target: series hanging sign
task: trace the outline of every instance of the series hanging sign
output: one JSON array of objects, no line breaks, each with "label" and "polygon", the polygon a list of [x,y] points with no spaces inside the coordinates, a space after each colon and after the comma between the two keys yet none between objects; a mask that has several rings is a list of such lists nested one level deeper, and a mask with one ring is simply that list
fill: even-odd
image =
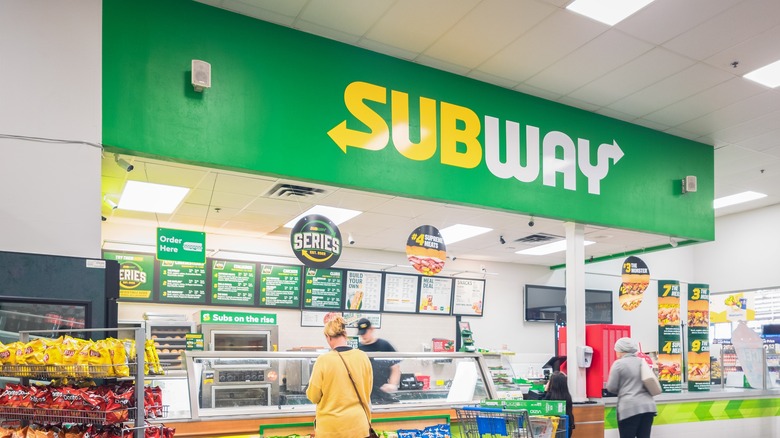
[{"label": "series hanging sign", "polygon": [[658,343],[659,347],[658,362],[659,379],[663,392],[677,393],[681,392],[682,357],[681,338],[680,297],[680,281],[666,280],[658,280]]},{"label": "series hanging sign", "polygon": [[439,231],[436,227],[429,225],[424,225],[415,229],[410,235],[406,244],[406,251],[408,260],[417,271],[424,275],[434,275],[439,273],[443,269],[446,259],[446,246],[444,240]]},{"label": "series hanging sign", "polygon": [[119,279],[120,281],[119,298],[123,300],[141,301],[145,301],[149,302],[153,301],[154,260],[154,256],[147,254],[136,254],[105,252],[102,257],[107,260],[115,260],[119,262],[120,266]]},{"label": "series hanging sign", "polygon": [[318,269],[327,269],[334,265],[340,257],[342,249],[342,239],[338,227],[327,217],[320,215],[309,215],[300,219],[293,228],[290,236],[292,249],[296,257],[307,267]]},{"label": "series hanging sign", "polygon": [[643,295],[649,284],[650,280],[650,276],[649,269],[643,260],[637,257],[631,256],[624,261],[621,268],[622,274],[622,283],[619,289],[619,302],[622,308],[627,311],[632,311],[640,305],[643,299]]},{"label": "series hanging sign", "polygon": [[688,370],[688,391],[710,391],[710,356],[709,333],[709,286],[704,284],[688,284],[687,318],[688,328],[687,338]]}]

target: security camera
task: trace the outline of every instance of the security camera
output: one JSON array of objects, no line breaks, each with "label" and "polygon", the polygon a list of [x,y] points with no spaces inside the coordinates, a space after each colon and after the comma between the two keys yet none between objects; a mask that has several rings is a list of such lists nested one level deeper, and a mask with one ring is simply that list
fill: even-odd
[{"label": "security camera", "polygon": [[452,261],[454,261],[458,258],[457,257],[453,255],[450,257]]},{"label": "security camera", "polygon": [[534,220],[532,219],[534,218],[531,218],[528,223],[529,228],[530,227],[533,227],[535,224]]},{"label": "security camera", "polygon": [[506,243],[506,241],[503,236],[502,234],[499,238],[500,245],[501,243],[502,245]]},{"label": "security camera", "polygon": [[134,166],[122,158],[117,154],[115,154],[115,161],[117,164],[119,166],[127,172],[131,172],[134,168]]},{"label": "security camera", "polygon": [[350,245],[354,245],[355,244],[355,240],[351,234],[351,232],[348,236],[348,242]]}]

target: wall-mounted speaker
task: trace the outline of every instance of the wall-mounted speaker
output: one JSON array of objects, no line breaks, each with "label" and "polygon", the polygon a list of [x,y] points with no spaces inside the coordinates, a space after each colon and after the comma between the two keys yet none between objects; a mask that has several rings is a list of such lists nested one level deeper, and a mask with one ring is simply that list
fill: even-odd
[{"label": "wall-mounted speaker", "polygon": [[191,81],[195,91],[202,92],[206,88],[211,88],[211,65],[207,62],[200,60],[192,60],[192,72]]},{"label": "wall-mounted speaker", "polygon": [[688,193],[692,193],[697,191],[697,176],[686,176],[682,181],[682,194]]}]

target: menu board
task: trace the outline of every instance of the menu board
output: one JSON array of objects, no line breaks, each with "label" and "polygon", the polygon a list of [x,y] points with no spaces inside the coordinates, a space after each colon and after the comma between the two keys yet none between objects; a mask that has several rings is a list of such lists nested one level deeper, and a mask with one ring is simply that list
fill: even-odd
[{"label": "menu board", "polygon": [[256,264],[249,262],[239,262],[220,260],[212,260],[212,276],[211,303],[217,304],[253,306],[255,302],[255,280]]},{"label": "menu board", "polygon": [[382,274],[377,272],[355,271],[347,271],[346,284],[346,304],[345,309],[350,310],[379,311],[381,303],[382,281]]},{"label": "menu board", "polygon": [[440,314],[449,315],[451,308],[453,279],[449,278],[435,277],[422,277],[421,281],[419,307],[419,313],[425,313]]},{"label": "menu board", "polygon": [[710,391],[710,377],[709,314],[709,286],[705,284],[696,284],[688,283],[687,322],[687,351],[688,391]]},{"label": "menu board", "polygon": [[663,392],[678,393],[682,391],[681,378],[683,368],[682,363],[682,357],[680,303],[681,292],[679,280],[658,280],[658,340],[659,350],[657,360],[659,374],[658,376]]},{"label": "menu board", "polygon": [[391,274],[385,274],[383,311],[396,312],[415,313],[416,311],[418,282],[419,276],[411,275]]},{"label": "menu board", "polygon": [[197,263],[173,261],[160,261],[160,279],[159,284],[160,298],[160,302],[165,303],[175,303],[202,304],[206,303],[206,286],[207,280],[206,269],[206,265],[202,263]]},{"label": "menu board", "polygon": [[301,278],[301,266],[261,264],[260,272],[260,306],[299,308],[300,304]]},{"label": "menu board", "polygon": [[343,271],[336,269],[325,269],[305,268],[305,283],[304,308],[311,309],[341,309],[342,305],[343,285]]},{"label": "menu board", "polygon": [[483,311],[483,305],[485,285],[485,280],[467,279],[455,279],[454,296],[453,311],[453,315],[476,316],[481,316]]},{"label": "menu board", "polygon": [[323,311],[307,311],[303,310],[305,311],[301,311],[301,327],[324,327],[325,324],[324,321],[325,316],[331,312]]}]

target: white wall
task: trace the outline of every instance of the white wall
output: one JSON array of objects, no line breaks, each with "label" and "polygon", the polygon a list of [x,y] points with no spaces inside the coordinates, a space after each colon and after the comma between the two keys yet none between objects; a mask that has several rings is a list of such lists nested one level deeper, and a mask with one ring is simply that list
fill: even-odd
[{"label": "white wall", "polygon": [[697,277],[706,280],[713,292],[742,291],[752,289],[776,287],[780,286],[780,270],[777,265],[780,260],[780,204],[744,213],[725,216],[716,219],[716,241],[695,246],[694,255]]},{"label": "white wall", "polygon": [[[101,43],[102,5],[99,0],[5,0],[0,3],[0,83],[2,87],[0,102],[0,134],[62,139],[101,143]],[[91,257],[100,257],[100,149],[80,143],[51,143],[0,138],[0,235],[0,250]]]}]

